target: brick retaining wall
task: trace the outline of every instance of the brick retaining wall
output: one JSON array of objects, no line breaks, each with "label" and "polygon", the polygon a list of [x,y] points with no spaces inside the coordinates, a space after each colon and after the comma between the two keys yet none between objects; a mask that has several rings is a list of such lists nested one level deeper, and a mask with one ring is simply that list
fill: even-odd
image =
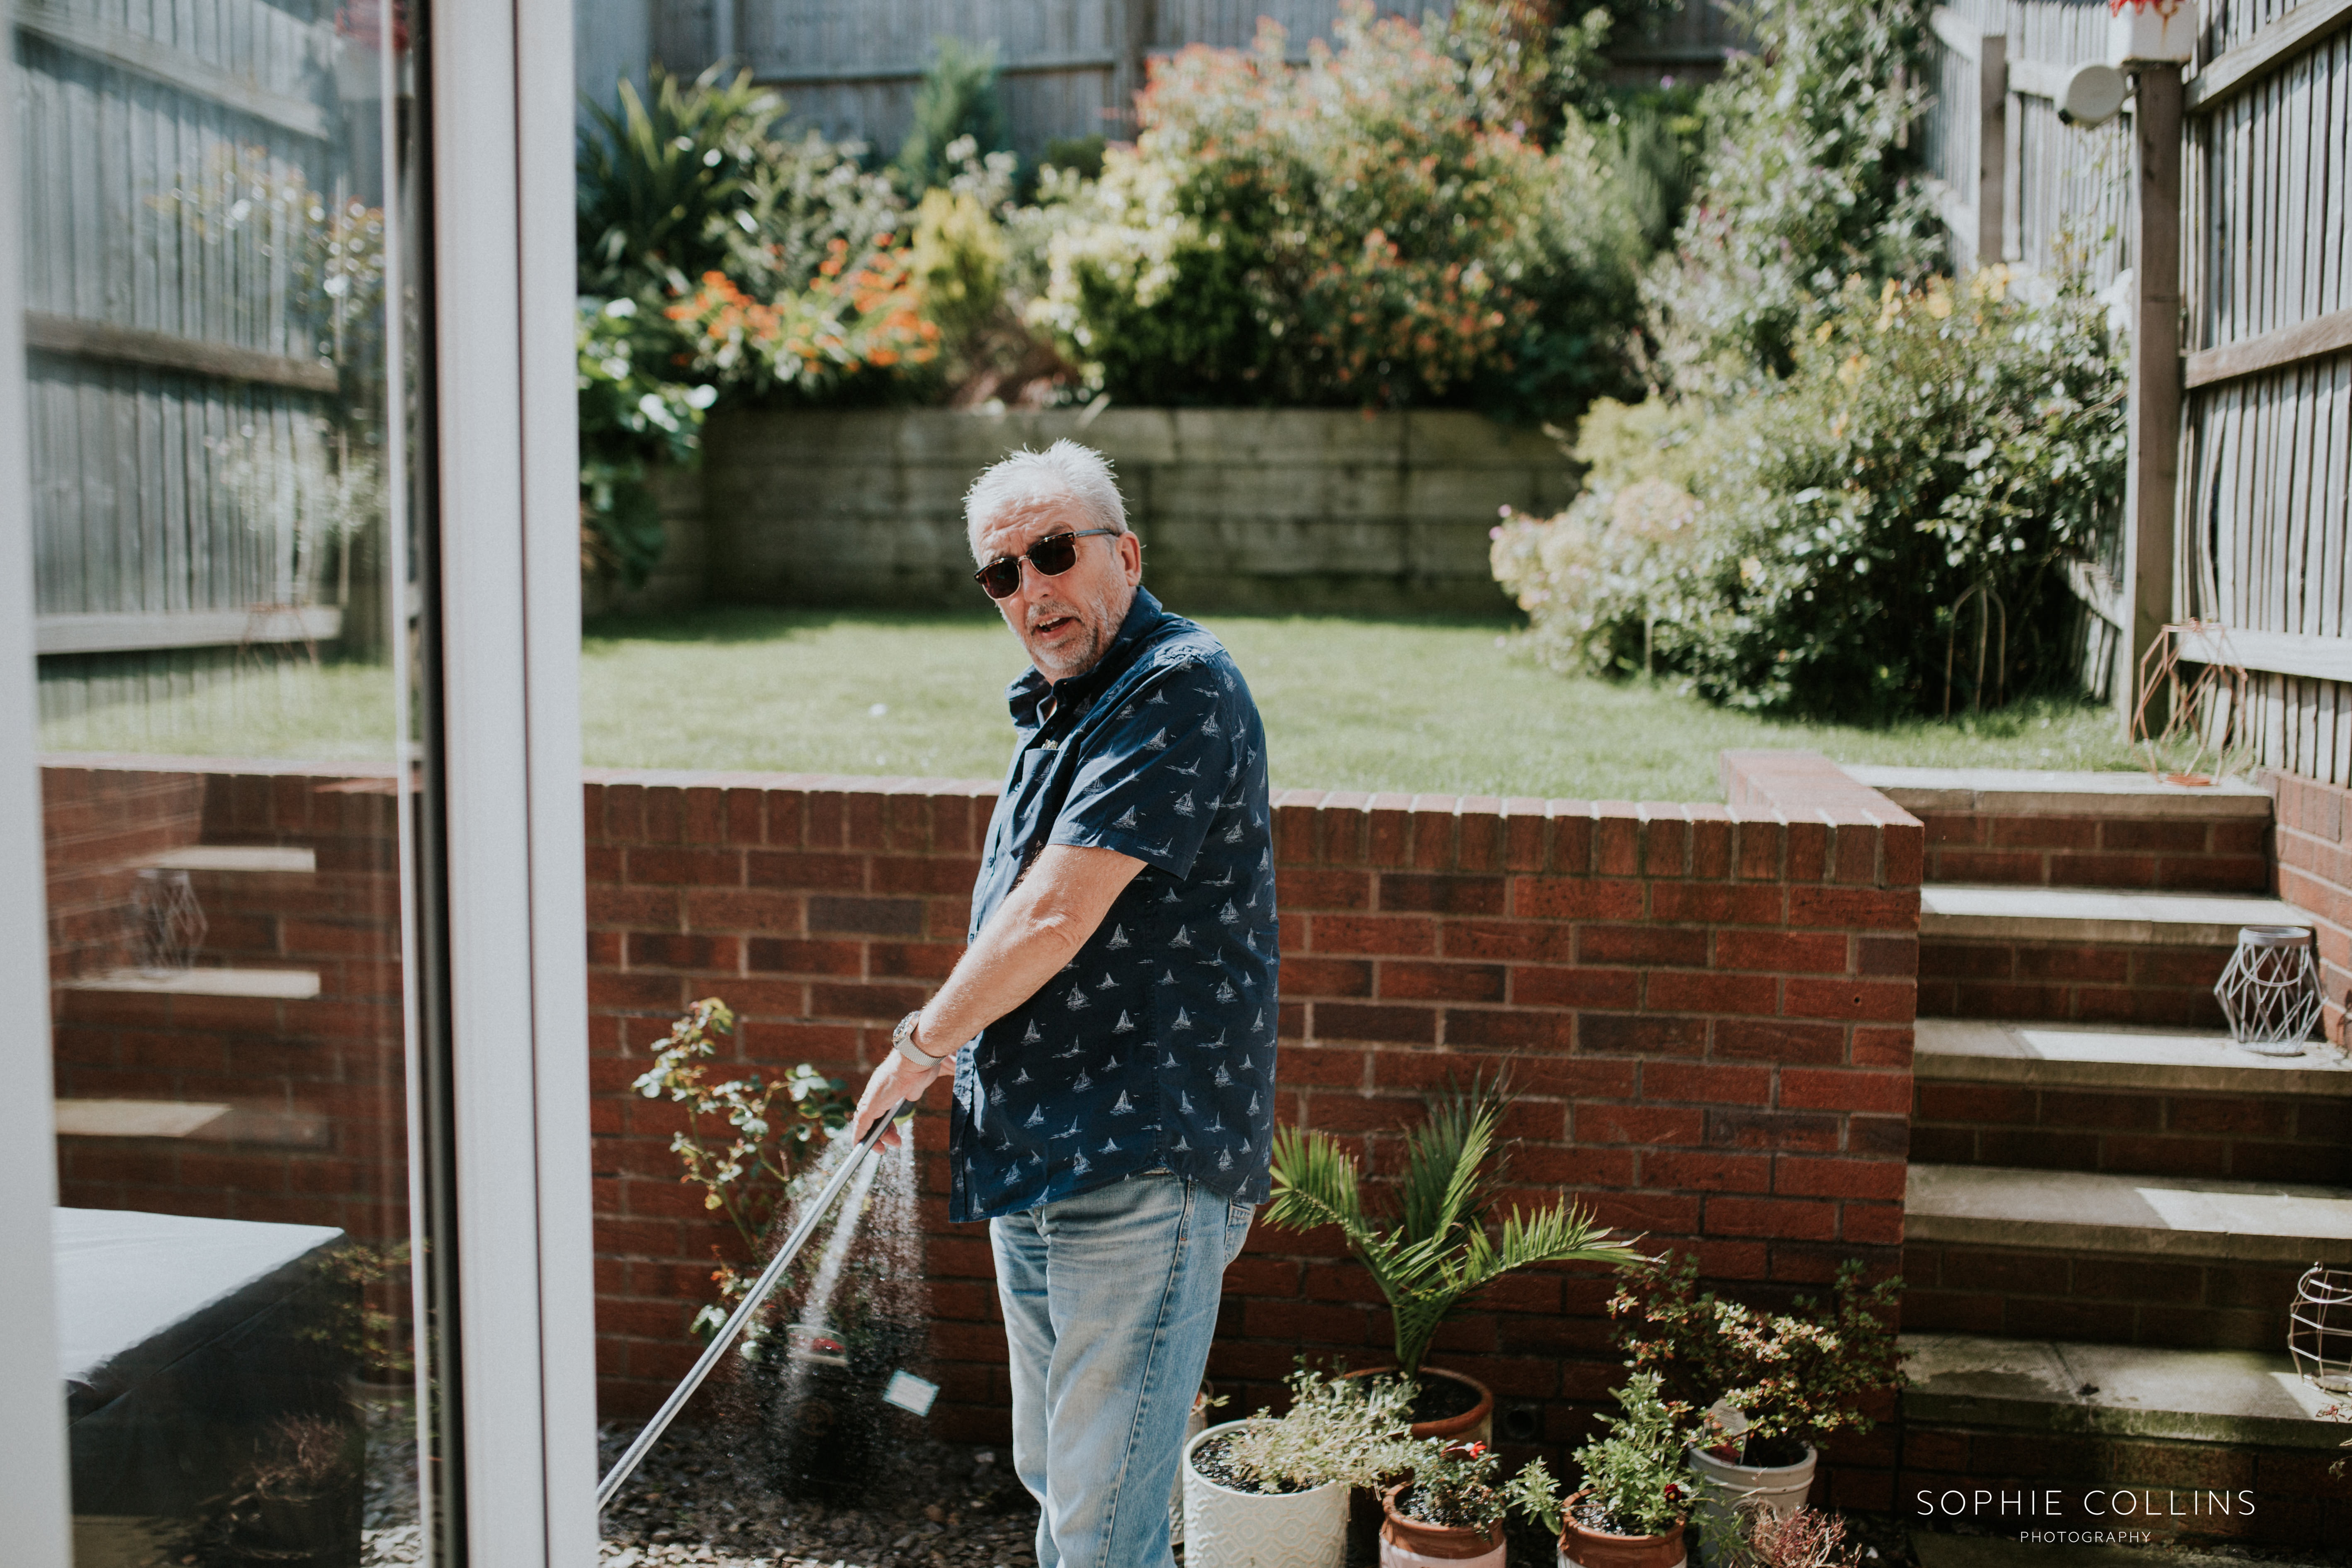
[{"label": "brick retaining wall", "polygon": [[[1574,1191],[1611,1222],[1701,1252],[1707,1275],[1778,1294],[1822,1281],[1848,1256],[1891,1273],[1901,1240],[1921,833],[1916,821],[1815,759],[1747,764],[1777,774],[1764,789],[1733,759],[1735,807],[1287,792],[1275,813],[1284,952],[1279,1115],[1356,1140],[1375,1170],[1391,1167],[1397,1131],[1447,1079],[1510,1070],[1517,1176],[1530,1200]],[[804,1058],[854,1079],[886,1048],[888,1026],[943,976],[959,951],[992,784],[598,772],[587,798],[604,1402],[614,1415],[648,1409],[692,1358],[683,1329],[723,1237],[675,1175],[672,1108],[626,1092],[654,1041],[688,1000],[716,993],[738,1009],[743,1058],[772,1067]],[[1566,1441],[1620,1373],[1601,1315],[1604,1279],[1558,1269],[1513,1279],[1440,1337],[1439,1356],[1493,1383],[1513,1429]],[[1388,1333],[1375,1291],[1329,1241],[1259,1231],[1231,1273],[1213,1373],[1248,1408],[1305,1349],[1377,1363]],[[921,1118],[943,1432],[1002,1436],[1008,1390],[984,1234],[944,1224],[943,1120],[933,1107]]]}]

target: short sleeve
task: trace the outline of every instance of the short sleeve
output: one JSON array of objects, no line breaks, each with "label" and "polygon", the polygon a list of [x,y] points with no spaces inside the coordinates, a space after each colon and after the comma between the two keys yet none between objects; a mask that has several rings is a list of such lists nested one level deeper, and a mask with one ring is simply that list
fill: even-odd
[{"label": "short sleeve", "polygon": [[1188,877],[1212,824],[1219,815],[1238,738],[1226,685],[1211,667],[1193,659],[1156,669],[1119,697],[1118,708],[1083,742],[1087,750],[1047,842],[1057,845],[1112,848],[1180,879]]}]

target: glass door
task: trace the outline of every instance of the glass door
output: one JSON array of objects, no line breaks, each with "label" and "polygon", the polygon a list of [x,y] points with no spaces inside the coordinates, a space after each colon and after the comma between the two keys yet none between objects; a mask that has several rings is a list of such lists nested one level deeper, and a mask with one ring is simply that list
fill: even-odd
[{"label": "glass door", "polygon": [[420,1310],[420,1063],[415,988],[420,533],[414,523],[417,147],[414,7],[393,0],[212,0],[194,7],[39,0],[11,17],[27,497],[38,784],[58,1202],[50,1219],[56,1343],[76,1568],[275,1562],[335,1565],[434,1561],[430,1466],[419,1463],[419,1407],[436,1385]]}]

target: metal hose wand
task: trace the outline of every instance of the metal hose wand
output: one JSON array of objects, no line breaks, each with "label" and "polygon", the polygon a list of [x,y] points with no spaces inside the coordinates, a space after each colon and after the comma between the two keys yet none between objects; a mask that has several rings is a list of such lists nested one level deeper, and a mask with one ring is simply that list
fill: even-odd
[{"label": "metal hose wand", "polygon": [[836,1171],[692,1368],[600,1482],[595,1501],[601,1513],[712,1370],[835,1204],[849,1180],[896,1120],[916,1109],[911,1100],[875,1123]]}]

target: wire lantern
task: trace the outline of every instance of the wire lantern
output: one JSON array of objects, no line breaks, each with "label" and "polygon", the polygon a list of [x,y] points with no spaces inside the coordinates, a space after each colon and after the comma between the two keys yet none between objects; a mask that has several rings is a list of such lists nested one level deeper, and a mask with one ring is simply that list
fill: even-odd
[{"label": "wire lantern", "polygon": [[[2166,625],[2141,659],[2130,738],[2141,747],[2149,773],[2168,783],[2204,786],[2243,768],[2251,753],[2247,674],[2221,622],[2191,620]],[[2186,637],[2212,657],[2208,662],[2182,655],[2180,644]],[[2151,731],[2151,710],[2160,698],[2162,728]]]},{"label": "wire lantern", "polygon": [[2240,928],[2236,947],[2214,989],[2237,1047],[2261,1055],[2300,1056],[2323,1007],[2315,959],[2313,932],[2304,927],[2252,926]]},{"label": "wire lantern", "polygon": [[2315,1387],[2332,1394],[2352,1393],[2352,1270],[2328,1268],[2315,1263],[2299,1279],[2290,1311],[2288,1347],[2297,1374]]},{"label": "wire lantern", "polygon": [[207,933],[209,924],[194,891],[188,870],[145,867],[136,871],[125,921],[134,966],[150,976],[160,978],[188,971]]}]

